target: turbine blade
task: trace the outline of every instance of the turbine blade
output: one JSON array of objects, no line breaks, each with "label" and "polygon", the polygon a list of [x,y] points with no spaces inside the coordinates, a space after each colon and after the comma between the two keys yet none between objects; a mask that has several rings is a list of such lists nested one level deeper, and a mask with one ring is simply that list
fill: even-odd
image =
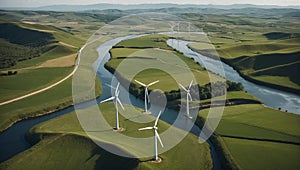
[{"label": "turbine blade", "polygon": [[156,81],[155,81],[147,85],[148,87],[153,85],[159,82],[159,80],[158,80]]},{"label": "turbine blade", "polygon": [[119,94],[119,90],[118,90],[120,83],[118,83],[116,88],[115,89],[115,95],[117,96]]},{"label": "turbine blade", "polygon": [[134,81],[141,85],[145,87],[147,86],[143,83],[137,80]]},{"label": "turbine blade", "polygon": [[162,112],[160,111],[155,121],[154,127],[155,125],[156,127],[160,116]]},{"label": "turbine blade", "polygon": [[188,97],[190,98],[190,101],[192,101],[192,97],[190,93],[188,93]]},{"label": "turbine blade", "polygon": [[148,91],[148,90],[147,86],[145,91],[148,101],[148,103],[150,103],[150,99]]},{"label": "turbine blade", "polygon": [[156,129],[155,131],[157,138],[159,141],[162,147],[164,147],[164,146],[158,132],[157,131]]},{"label": "turbine blade", "polygon": [[109,84],[105,83],[105,85],[111,88],[115,89],[117,89]]},{"label": "turbine blade", "polygon": [[182,89],[183,88],[187,93],[187,90],[182,84],[178,83]]},{"label": "turbine blade", "polygon": [[150,130],[154,128],[152,127],[147,127],[143,128],[139,128],[138,130],[142,131],[145,130]]},{"label": "turbine blade", "polygon": [[192,79],[189,86],[189,90],[191,88],[193,81]]},{"label": "turbine blade", "polygon": [[118,81],[118,83],[115,89],[116,89],[116,92],[119,88],[120,84]]},{"label": "turbine blade", "polygon": [[119,98],[116,98],[117,101],[120,105],[123,110],[124,110],[124,106],[122,104]]},{"label": "turbine blade", "polygon": [[115,99],[114,95],[113,97],[111,97],[100,102],[101,103],[102,103]]}]

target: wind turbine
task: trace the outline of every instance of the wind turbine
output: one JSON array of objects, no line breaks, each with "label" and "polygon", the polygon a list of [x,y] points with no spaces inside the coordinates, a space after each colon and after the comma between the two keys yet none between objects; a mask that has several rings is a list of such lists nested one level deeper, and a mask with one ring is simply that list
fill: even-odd
[{"label": "wind turbine", "polygon": [[111,97],[100,102],[101,103],[102,103],[113,100],[115,104],[116,112],[116,130],[120,130],[119,124],[119,120],[118,113],[119,112],[118,105],[119,104],[124,111],[124,108],[119,98],[119,92],[120,94],[119,87],[120,83],[118,83],[116,88],[109,85],[111,88],[115,89],[115,91],[114,96]]},{"label": "wind turbine", "polygon": [[173,47],[174,34],[174,28],[176,25],[175,23],[174,25],[169,23],[170,26],[172,31],[172,45]]},{"label": "wind turbine", "polygon": [[183,85],[179,83],[179,84],[184,90],[184,92],[185,90],[187,94],[186,97],[186,101],[187,99],[186,103],[186,107],[187,111],[186,112],[186,116],[191,119],[193,118],[190,116],[189,109],[189,101],[192,101],[192,98],[190,93],[190,89],[192,85],[193,81],[194,80],[192,80],[189,85],[188,89],[186,89]]},{"label": "wind turbine", "polygon": [[191,28],[191,24],[192,23],[188,22],[188,27],[189,37],[190,39]]},{"label": "wind turbine", "polygon": [[[180,20],[177,25],[178,27],[177,28],[177,32],[178,38],[179,40],[180,32],[179,34],[180,29],[179,31],[180,27]],[[177,39],[177,47],[179,50],[179,41]]]},{"label": "wind turbine", "polygon": [[150,101],[149,95],[148,92],[148,87],[149,87],[159,82],[159,80],[153,82],[148,84],[148,85],[145,84],[137,80],[134,81],[141,85],[145,88],[145,93],[144,97],[145,107],[145,113],[147,113],[148,112],[147,107],[147,103],[151,102]]},{"label": "wind turbine", "polygon": [[157,126],[158,121],[161,114],[161,111],[160,111],[156,119],[153,127],[147,127],[138,129],[139,131],[148,130],[152,130],[153,128],[154,134],[154,160],[157,161],[158,161],[158,156],[157,143],[157,139],[158,139],[162,147],[164,147],[163,143],[162,142],[158,132],[157,131],[158,127]]}]

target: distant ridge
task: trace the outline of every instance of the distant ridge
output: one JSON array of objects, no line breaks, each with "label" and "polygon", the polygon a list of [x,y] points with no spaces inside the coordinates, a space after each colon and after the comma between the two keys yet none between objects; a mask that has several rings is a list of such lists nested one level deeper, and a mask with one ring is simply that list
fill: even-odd
[{"label": "distant ridge", "polygon": [[47,11],[83,11],[96,10],[117,9],[121,10],[142,9],[150,9],[171,8],[207,8],[228,9],[232,9],[251,8],[264,8],[268,9],[273,8],[289,8],[300,9],[300,6],[286,6],[266,5],[262,5],[244,4],[222,5],[215,5],[209,4],[205,5],[191,4],[170,4],[166,3],[160,4],[132,4],[128,5],[120,4],[113,4],[101,3],[103,4],[83,5],[57,5],[47,6],[27,8],[21,7],[0,7],[0,9],[7,10],[26,10]]}]

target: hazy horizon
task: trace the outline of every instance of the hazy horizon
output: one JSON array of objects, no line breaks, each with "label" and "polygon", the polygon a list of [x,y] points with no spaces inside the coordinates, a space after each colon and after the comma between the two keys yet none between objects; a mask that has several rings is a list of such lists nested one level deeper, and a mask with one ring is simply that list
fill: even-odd
[{"label": "hazy horizon", "polygon": [[108,4],[119,4],[126,5],[141,4],[163,4],[167,3],[174,4],[186,4],[209,5],[226,5],[241,4],[264,5],[290,6],[300,6],[300,1],[296,0],[244,0],[242,4],[240,0],[218,1],[220,0],[202,0],[200,3],[199,0],[187,0],[183,1],[177,0],[153,0],[149,3],[149,1],[141,0],[132,0],[120,1],[122,2],[115,0],[103,0],[99,2],[98,0],[88,0],[90,1],[82,0],[62,0],[64,1],[56,0],[50,0],[46,1],[42,0],[0,0],[0,6],[3,7],[37,7],[53,5],[88,5],[105,3]]}]

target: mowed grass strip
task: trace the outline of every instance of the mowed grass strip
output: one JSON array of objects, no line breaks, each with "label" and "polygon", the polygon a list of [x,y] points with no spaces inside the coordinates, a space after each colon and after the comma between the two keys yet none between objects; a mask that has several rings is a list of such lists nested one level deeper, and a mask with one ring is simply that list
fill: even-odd
[{"label": "mowed grass strip", "polygon": [[73,66],[75,64],[75,60],[77,55],[77,53],[76,53],[69,55],[54,59],[48,60],[47,61],[43,63],[39,66],[37,67],[66,67]]}]

